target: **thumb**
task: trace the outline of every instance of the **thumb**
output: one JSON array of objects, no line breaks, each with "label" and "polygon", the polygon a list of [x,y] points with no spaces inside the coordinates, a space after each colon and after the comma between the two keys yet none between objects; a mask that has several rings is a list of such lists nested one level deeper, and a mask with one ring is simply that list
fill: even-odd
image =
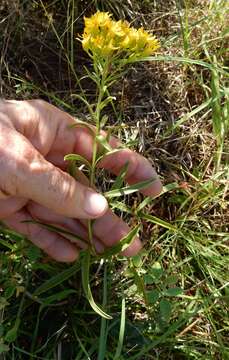
[{"label": "thumb", "polygon": [[0,189],[11,196],[18,196],[32,200],[46,207],[55,212],[66,216],[85,219],[96,218],[101,216],[108,210],[108,205],[105,198],[94,190],[78,182],[72,177],[46,160],[32,145],[24,136],[14,131],[7,135],[7,142],[10,146],[2,146],[3,143],[0,140],[0,164],[1,168],[0,177]]}]

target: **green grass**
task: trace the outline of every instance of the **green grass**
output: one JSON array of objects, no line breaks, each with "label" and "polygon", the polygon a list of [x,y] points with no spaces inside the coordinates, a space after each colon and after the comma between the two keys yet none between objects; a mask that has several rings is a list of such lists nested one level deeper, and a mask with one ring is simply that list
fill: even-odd
[{"label": "green grass", "polygon": [[[19,0],[14,3],[4,1],[0,12],[3,26],[0,37],[1,57],[0,67],[2,97],[21,98],[41,97],[83,119],[87,118],[88,110],[73,94],[87,95],[93,100],[93,90],[90,83],[84,79],[83,66],[89,62],[81,53],[79,44],[73,39],[82,29],[82,15],[91,13],[97,6],[140,25],[139,21],[149,28],[154,28],[162,44],[161,54],[131,69],[112,91],[117,100],[109,110],[109,116],[116,133],[125,143],[130,144],[155,163],[165,185],[162,195],[152,200],[131,194],[125,196],[125,201],[114,202],[113,206],[134,228],[139,221],[142,225],[141,235],[145,243],[145,249],[140,255],[130,259],[114,256],[111,260],[97,259],[91,266],[91,287],[95,300],[113,319],[104,319],[94,312],[85,298],[81,281],[81,264],[85,260],[84,253],[76,264],[66,265],[53,262],[17,233],[1,228],[0,244],[0,357],[5,360],[36,359],[65,360],[102,359],[185,359],[212,360],[229,358],[229,268],[229,214],[228,199],[229,167],[228,140],[229,118],[228,61],[226,54],[228,38],[227,1],[178,1],[163,2],[145,1],[123,2],[111,0],[82,4],[78,1],[35,1]],[[104,173],[102,185],[110,185],[110,178]],[[28,41],[31,45],[27,52]]]}]

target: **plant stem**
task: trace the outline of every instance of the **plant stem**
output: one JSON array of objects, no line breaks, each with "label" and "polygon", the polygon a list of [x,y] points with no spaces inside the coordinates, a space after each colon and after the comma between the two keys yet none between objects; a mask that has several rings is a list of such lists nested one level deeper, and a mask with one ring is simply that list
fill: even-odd
[{"label": "plant stem", "polygon": [[[89,183],[92,188],[94,186],[95,178],[95,171],[97,155],[97,136],[99,135],[100,129],[101,104],[105,93],[106,93],[106,82],[108,74],[109,62],[107,59],[104,64],[103,64],[96,62],[94,64],[96,72],[100,78],[99,81],[100,85],[98,89],[98,98],[95,111],[94,114],[94,118],[96,121],[96,126],[94,138],[93,143],[93,149],[91,166],[90,177],[90,181]],[[92,252],[96,255],[96,253],[92,239],[93,238],[92,227],[92,220],[88,220],[88,234]]]}]

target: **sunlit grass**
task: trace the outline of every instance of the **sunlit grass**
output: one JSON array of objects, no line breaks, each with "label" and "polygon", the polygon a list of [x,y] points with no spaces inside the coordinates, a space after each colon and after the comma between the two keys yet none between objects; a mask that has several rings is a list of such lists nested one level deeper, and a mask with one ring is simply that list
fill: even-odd
[{"label": "sunlit grass", "polygon": [[[59,63],[67,64],[68,72],[63,87],[47,83],[47,73],[43,82],[32,79],[9,61],[10,39],[18,52],[15,41],[17,34],[11,31],[10,35],[0,35],[2,48],[8,50],[1,53],[1,75],[4,80],[2,86],[3,96],[24,98],[41,96],[73,114],[87,118],[88,108],[71,95],[76,93],[83,97],[89,93],[93,100],[93,90],[83,77],[82,55],[75,44],[76,31],[83,23],[82,16],[91,14],[97,5],[102,10],[113,12],[117,19],[119,14],[134,22],[142,10],[141,19],[150,27],[151,22],[158,25],[157,36],[161,36],[162,52],[151,61],[147,60],[141,70],[148,74],[152,87],[166,102],[173,121],[167,122],[157,98],[153,97],[155,110],[153,114],[140,113],[132,119],[131,106],[128,108],[128,94],[122,94],[121,101],[127,95],[127,102],[123,106],[123,112],[110,110],[115,129],[124,142],[133,143],[138,150],[135,139],[140,139],[144,154],[156,163],[166,185],[162,196],[144,201],[140,196],[125,195],[125,203],[120,200],[112,205],[134,227],[138,219],[143,225],[141,234],[146,245],[142,254],[130,260],[120,257],[113,257],[109,262],[99,258],[92,266],[91,287],[96,301],[112,316],[112,320],[102,319],[90,308],[82,291],[80,271],[82,258],[78,263],[67,266],[55,263],[44,257],[41,252],[17,234],[3,229],[0,238],[0,271],[1,275],[0,292],[0,353],[3,359],[100,359],[179,359],[228,359],[228,344],[229,254],[228,250],[229,230],[228,190],[229,178],[228,153],[229,104],[228,99],[228,65],[226,61],[226,44],[228,40],[227,1],[185,1],[184,6],[178,2],[171,2],[170,9],[152,1],[135,2],[130,6],[129,2],[112,1],[88,2],[84,7],[76,0],[69,1],[67,6],[63,1],[44,2],[46,1],[17,1],[20,12],[19,21],[13,15],[17,9],[13,7],[8,15],[8,27],[17,30],[23,40],[23,21],[29,26],[29,19],[26,15],[32,5],[39,12],[47,33],[52,39],[53,51],[58,52]],[[114,183],[106,175],[101,183],[105,189]],[[136,80],[141,83],[143,74],[133,67]],[[120,87],[111,94],[120,99]],[[120,79],[121,90],[126,92],[125,87]],[[37,57],[37,68],[43,68]],[[145,93],[145,103],[151,101]],[[126,84],[130,79],[128,73],[125,77]]]}]

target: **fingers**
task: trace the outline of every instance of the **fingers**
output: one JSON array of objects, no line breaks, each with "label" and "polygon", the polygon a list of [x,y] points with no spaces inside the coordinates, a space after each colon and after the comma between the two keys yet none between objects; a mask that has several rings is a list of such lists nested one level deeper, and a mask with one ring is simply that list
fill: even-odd
[{"label": "fingers", "polygon": [[132,151],[128,149],[124,149],[119,151],[112,154],[108,155],[99,163],[99,167],[109,170],[116,175],[118,175],[127,162],[128,165],[126,177],[126,181],[130,184],[138,183],[139,182],[153,178],[154,180],[151,185],[141,191],[144,195],[151,196],[155,196],[159,194],[162,190],[162,184],[155,170],[151,165],[148,160],[139,154]]},{"label": "fingers", "polygon": [[[111,247],[116,244],[131,231],[130,227],[120,218],[116,215],[109,209],[101,218],[95,220],[93,224],[93,233],[107,248]],[[133,256],[137,254],[141,250],[142,246],[140,239],[137,236],[133,241],[131,245],[123,252],[123,255],[128,256]],[[85,220],[81,220],[81,223],[86,224]]]},{"label": "fingers", "polygon": [[24,207],[27,202],[27,199],[22,198],[18,197],[8,197],[5,199],[0,199],[0,219],[3,219],[18,211],[19,210]]},{"label": "fingers", "polygon": [[[68,127],[77,121],[71,117],[71,116],[52,105],[40,100],[32,100],[28,101],[5,101],[1,103],[0,112],[4,111],[13,122],[14,127],[20,132],[27,137],[34,146],[41,153],[53,164],[62,168],[66,167],[66,163],[63,159],[66,154],[74,152],[83,156],[90,160],[92,156],[93,140],[91,132],[86,128],[78,127],[71,129]],[[138,182],[143,181],[155,176],[156,178],[155,182],[146,189],[142,190],[143,194],[150,196],[158,195],[162,189],[161,183],[150,163],[143,157],[136,153],[128,149],[124,149],[117,152],[106,157],[101,161],[100,166],[116,174],[117,175],[127,161],[129,163],[129,167],[126,181],[132,184]],[[112,148],[116,148],[121,144],[115,137],[111,137],[109,142]],[[106,132],[100,132],[105,136]]]},{"label": "fingers", "polygon": [[[125,236],[130,232],[130,229],[126,223],[121,219],[110,210],[99,219],[95,220],[93,227],[93,240],[97,252],[102,253],[106,247],[111,247],[116,244]],[[26,207],[29,213],[35,218],[50,224],[56,224],[62,226],[67,229],[73,232],[79,236],[83,238],[88,242],[88,236],[87,221],[83,220],[80,222],[74,219],[69,218],[58,215],[43,207],[30,201]],[[137,254],[142,247],[141,242],[137,236],[136,238],[129,247],[125,250],[124,255],[129,256]],[[84,248],[81,243],[78,243],[78,246]]]},{"label": "fingers", "polygon": [[[75,243],[79,248],[84,249],[88,248],[87,243],[89,243],[88,232],[87,228],[77,220],[59,215],[33,202],[29,202],[26,207],[27,211],[31,214],[33,218],[45,223],[59,226],[65,229],[70,231],[84,240],[84,242],[76,239],[71,238],[71,242]],[[94,236],[92,240],[95,246],[97,253],[103,253],[105,246]]]},{"label": "fingers", "polygon": [[107,201],[104,197],[93,190],[83,185],[76,181],[68,174],[64,172],[47,161],[43,157],[31,144],[26,138],[14,130],[6,130],[8,134],[4,134],[4,129],[0,134],[0,190],[11,196],[16,196],[30,199],[58,213],[69,217],[84,218],[95,218],[104,214],[108,207]]},{"label": "fingers", "polygon": [[4,223],[9,227],[23,234],[37,246],[50,256],[57,261],[64,262],[72,262],[76,260],[79,255],[79,251],[76,246],[65,239],[58,234],[49,231],[35,224],[23,223],[21,222],[27,220],[32,220],[31,216],[30,216],[26,210],[22,210],[18,212],[5,219],[4,218]]}]

